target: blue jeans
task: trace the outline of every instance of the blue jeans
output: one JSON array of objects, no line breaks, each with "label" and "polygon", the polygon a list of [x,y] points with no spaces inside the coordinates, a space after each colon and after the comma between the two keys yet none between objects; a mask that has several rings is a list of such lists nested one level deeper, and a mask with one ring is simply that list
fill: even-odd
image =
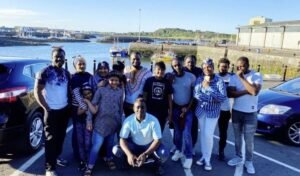
[{"label": "blue jeans", "polygon": [[177,150],[181,151],[182,149],[182,139],[184,139],[185,150],[184,151],[185,157],[188,159],[192,158],[193,151],[193,147],[192,140],[191,131],[193,119],[193,115],[192,111],[190,111],[186,112],[186,115],[184,120],[184,127],[183,130],[180,123],[183,123],[183,122],[180,122],[180,120],[181,108],[173,107],[173,113],[174,131],[174,142]]},{"label": "blue jeans", "polygon": [[232,110],[232,120],[235,138],[235,147],[236,155],[241,158],[242,158],[242,148],[241,150],[242,144],[242,134],[244,134],[245,145],[246,149],[246,161],[252,161],[253,156],[254,144],[254,135],[256,130],[257,124],[257,114],[256,112],[250,113],[246,113],[234,110]]},{"label": "blue jeans", "polygon": [[92,147],[90,151],[88,166],[90,167],[91,166],[93,167],[95,164],[98,157],[99,152],[102,145],[105,139],[106,143],[106,156],[108,159],[112,159],[113,155],[112,153],[112,149],[114,144],[114,141],[115,133],[114,133],[110,135],[105,137],[101,136],[101,134],[94,130],[92,136]]},{"label": "blue jeans", "polygon": [[[154,153],[155,160],[160,162],[161,163],[162,163],[166,162],[169,156],[169,150],[167,150],[163,144],[160,144],[160,145],[156,150]],[[128,139],[127,142],[128,147],[131,152],[135,155],[138,156],[144,152],[150,147],[151,143],[146,145],[138,145],[132,142],[131,139]],[[113,147],[113,153],[116,157],[120,158],[125,157],[125,153],[124,152],[119,145],[117,145]]]}]

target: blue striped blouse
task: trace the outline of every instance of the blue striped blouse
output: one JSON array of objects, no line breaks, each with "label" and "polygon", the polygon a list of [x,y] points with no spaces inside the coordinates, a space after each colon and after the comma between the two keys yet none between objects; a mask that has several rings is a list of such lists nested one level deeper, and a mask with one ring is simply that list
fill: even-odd
[{"label": "blue striped blouse", "polygon": [[206,113],[208,118],[215,118],[219,117],[220,110],[221,104],[227,97],[226,91],[226,87],[222,79],[215,75],[209,86],[205,88],[202,85],[203,79],[204,81],[204,76],[202,76],[198,77],[195,83],[194,93],[194,97],[197,101],[197,103],[195,113],[198,118],[200,117],[201,113],[205,112]]}]

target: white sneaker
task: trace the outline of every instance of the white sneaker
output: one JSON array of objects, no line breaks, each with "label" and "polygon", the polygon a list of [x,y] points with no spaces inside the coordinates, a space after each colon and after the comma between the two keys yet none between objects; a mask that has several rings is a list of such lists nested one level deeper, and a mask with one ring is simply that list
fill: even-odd
[{"label": "white sneaker", "polygon": [[193,161],[193,159],[191,158],[189,159],[185,159],[184,164],[183,162],[183,167],[186,169],[190,169],[192,165]]},{"label": "white sneaker", "polygon": [[239,157],[235,157],[237,158],[234,158],[228,161],[227,164],[230,166],[235,166],[242,163],[243,161],[243,159]]},{"label": "white sneaker", "polygon": [[201,158],[195,163],[200,166],[204,165],[204,160],[205,159]]},{"label": "white sneaker", "polygon": [[251,161],[245,161],[245,164],[244,165],[248,174],[255,174],[255,169],[253,165],[253,162]]},{"label": "white sneaker", "polygon": [[181,158],[185,156],[182,154],[183,153],[178,150],[177,149],[171,159],[174,161],[177,161]]},{"label": "white sneaker", "polygon": [[209,171],[213,170],[212,169],[212,165],[208,162],[209,163],[205,162],[204,169],[204,170]]},{"label": "white sneaker", "polygon": [[55,172],[57,171],[46,171],[45,176],[57,176],[59,175]]}]

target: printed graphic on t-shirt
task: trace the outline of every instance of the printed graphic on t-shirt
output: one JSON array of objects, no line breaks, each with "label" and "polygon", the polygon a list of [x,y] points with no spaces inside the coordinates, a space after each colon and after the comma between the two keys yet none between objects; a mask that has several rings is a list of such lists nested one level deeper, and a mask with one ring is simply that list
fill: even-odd
[{"label": "printed graphic on t-shirt", "polygon": [[158,82],[153,82],[152,89],[152,99],[162,100],[164,96],[163,93],[165,88],[165,84]]}]

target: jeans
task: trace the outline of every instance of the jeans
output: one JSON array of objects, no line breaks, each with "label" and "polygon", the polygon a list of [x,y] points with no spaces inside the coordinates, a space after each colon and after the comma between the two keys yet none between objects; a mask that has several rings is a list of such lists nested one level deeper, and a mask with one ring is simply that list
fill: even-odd
[{"label": "jeans", "polygon": [[[187,159],[191,159],[192,157],[193,152],[193,148],[191,132],[192,125],[193,119],[193,113],[190,111],[186,112],[186,114],[183,122],[180,117],[181,112],[181,108],[173,107],[173,112],[174,132],[174,142],[177,150],[182,151],[182,140],[184,140],[185,149],[184,152],[185,156]],[[182,126],[182,123],[184,123],[184,126]]]},{"label": "jeans", "polygon": [[[153,156],[155,160],[158,164],[166,162],[169,156],[169,150],[167,150],[163,144],[162,145],[161,143],[152,156]],[[138,157],[138,156],[144,152],[150,147],[151,143],[146,145],[138,145],[131,141],[133,140],[129,139],[128,138],[127,143],[128,147],[131,152]],[[126,156],[124,152],[119,145],[117,145],[113,147],[113,153],[116,157],[120,158],[124,158]]]},{"label": "jeans", "polygon": [[85,163],[88,159],[88,156],[90,151],[91,145],[91,139],[92,133],[88,130],[86,128],[86,123],[81,121],[76,121],[75,125],[77,141],[77,145],[80,159],[81,161],[85,161]]},{"label": "jeans", "polygon": [[200,134],[201,150],[202,154],[202,158],[208,163],[210,162],[213,146],[213,137],[216,126],[218,121],[218,117],[208,117],[206,113],[203,110],[202,114],[200,114],[199,118]]},{"label": "jeans", "polygon": [[218,120],[219,136],[220,136],[219,145],[219,153],[224,153],[224,150],[226,146],[227,134],[228,127],[229,121],[231,117],[231,115],[230,111],[221,111],[220,114],[220,116]]},{"label": "jeans", "polygon": [[46,170],[47,170],[51,171],[56,169],[56,161],[58,156],[62,153],[63,145],[66,133],[67,126],[69,118],[69,109],[68,107],[64,107],[64,108],[57,110],[46,111],[44,117],[44,122],[45,144],[45,160]]},{"label": "jeans", "polygon": [[232,112],[232,120],[235,138],[235,147],[236,155],[242,158],[242,148],[241,150],[242,144],[242,134],[244,134],[245,145],[246,149],[246,161],[252,161],[253,156],[254,144],[254,135],[256,130],[257,124],[257,113],[255,112],[251,113],[247,113],[234,110]]},{"label": "jeans", "polygon": [[90,151],[88,166],[91,167],[93,167],[95,164],[98,157],[99,152],[102,145],[105,139],[106,143],[107,141],[106,146],[106,154],[107,158],[111,159],[113,157],[112,150],[114,143],[114,141],[115,133],[112,134],[108,136],[104,137],[101,134],[94,130],[92,136],[92,147]]}]

